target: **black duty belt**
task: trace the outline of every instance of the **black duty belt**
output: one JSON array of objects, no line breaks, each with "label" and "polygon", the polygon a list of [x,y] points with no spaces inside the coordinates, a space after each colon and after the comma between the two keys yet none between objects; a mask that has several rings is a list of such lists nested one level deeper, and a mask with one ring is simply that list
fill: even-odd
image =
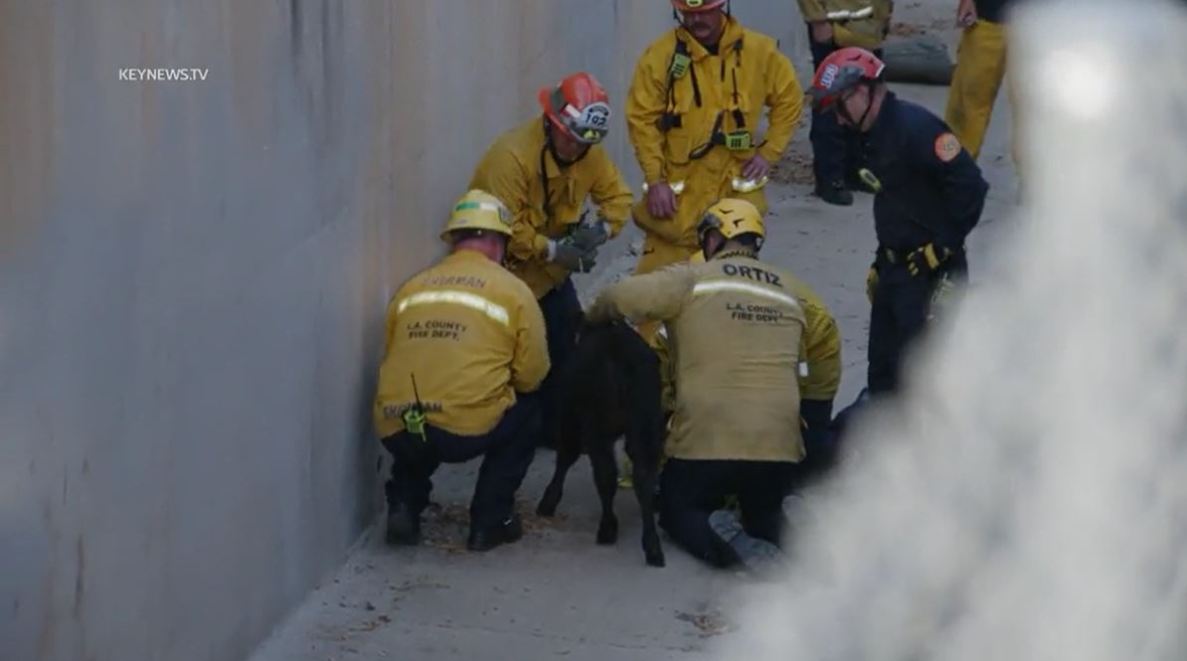
[{"label": "black duty belt", "polygon": [[905,264],[911,251],[909,250],[897,250],[882,246],[879,246],[877,253],[878,258],[890,264]]},{"label": "black duty belt", "polygon": [[[916,250],[923,247],[924,244],[918,248],[906,249],[894,249],[884,246],[879,246],[876,253],[876,259],[885,263],[896,265],[903,265],[907,263],[909,255]],[[963,253],[965,249],[961,248],[953,252],[954,256]]]}]

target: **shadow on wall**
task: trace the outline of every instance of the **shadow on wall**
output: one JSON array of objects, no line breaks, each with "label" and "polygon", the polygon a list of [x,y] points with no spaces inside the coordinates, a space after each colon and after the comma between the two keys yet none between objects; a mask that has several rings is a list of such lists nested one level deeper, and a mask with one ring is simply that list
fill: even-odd
[{"label": "shadow on wall", "polygon": [[[396,284],[439,253],[438,226],[483,149],[498,134],[534,112],[534,91],[578,67],[597,72],[620,103],[638,52],[671,23],[663,0],[608,0],[593,14],[581,0],[525,0],[519,3],[430,2],[356,3],[309,0],[192,3],[179,0],[130,0],[121,3],[7,2],[0,5],[0,135],[4,145],[0,194],[0,430],[0,647],[7,658],[43,661],[100,658],[197,660],[242,658],[343,554],[370,520],[379,496],[368,411],[386,303]],[[743,18],[799,34],[790,2]],[[205,75],[189,82],[127,78],[127,70],[198,69]],[[620,116],[611,150],[633,172]]]}]

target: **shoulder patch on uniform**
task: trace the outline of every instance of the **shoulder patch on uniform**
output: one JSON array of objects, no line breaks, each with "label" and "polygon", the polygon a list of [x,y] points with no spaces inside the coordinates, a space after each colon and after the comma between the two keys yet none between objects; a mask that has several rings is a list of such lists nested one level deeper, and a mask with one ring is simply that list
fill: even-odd
[{"label": "shoulder patch on uniform", "polygon": [[946,163],[952,161],[960,152],[962,147],[955,135],[949,132],[945,132],[938,136],[935,141],[934,146],[936,155],[941,161]]}]

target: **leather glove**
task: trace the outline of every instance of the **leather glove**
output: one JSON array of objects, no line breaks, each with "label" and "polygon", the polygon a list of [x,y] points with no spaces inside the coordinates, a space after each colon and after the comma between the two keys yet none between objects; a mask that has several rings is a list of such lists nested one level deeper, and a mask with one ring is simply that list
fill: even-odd
[{"label": "leather glove", "polygon": [[593,248],[586,249],[579,246],[574,242],[569,240],[554,242],[550,245],[550,261],[559,265],[571,271],[585,273],[590,272],[596,264],[597,249]]},{"label": "leather glove", "polygon": [[574,245],[587,250],[596,248],[606,243],[609,238],[609,231],[608,224],[604,221],[598,220],[591,224],[583,223],[576,225],[574,230],[571,232],[570,237]]},{"label": "leather glove", "polygon": [[910,273],[913,277],[932,273],[942,265],[953,253],[950,249],[938,246],[933,243],[928,243],[910,252],[907,257],[907,266]]},{"label": "leather glove", "polygon": [[866,281],[866,292],[868,301],[872,304],[874,299],[875,292],[877,288],[879,280],[879,275],[875,265],[871,264],[868,271]]}]

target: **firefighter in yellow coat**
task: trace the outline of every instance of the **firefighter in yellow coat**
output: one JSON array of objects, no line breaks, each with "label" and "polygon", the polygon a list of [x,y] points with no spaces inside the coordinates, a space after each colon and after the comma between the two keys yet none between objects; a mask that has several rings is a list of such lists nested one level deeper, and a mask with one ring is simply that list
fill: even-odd
[{"label": "firefighter in yellow coat", "polygon": [[[633,209],[634,220],[646,234],[636,273],[645,274],[672,263],[686,261],[697,249],[696,225],[707,207],[719,199],[730,196],[750,202],[764,214],[767,207],[763,189],[771,166],[782,156],[798,124],[803,104],[803,93],[789,59],[780,52],[774,39],[744,27],[729,14],[727,0],[671,0],[680,24],[647,47],[637,63],[625,106],[630,139],[645,180],[646,195]],[[757,134],[761,118],[765,108],[770,108],[765,137]],[[643,328],[646,339],[653,340],[655,325]]]},{"label": "firefighter in yellow coat", "polygon": [[[696,234],[708,261],[701,264],[681,263],[652,273],[628,278],[601,292],[587,314],[590,323],[622,318],[662,322],[666,326],[675,376],[675,408],[665,449],[669,458],[661,472],[659,501],[660,523],[676,542],[698,557],[716,566],[756,565],[778,556],[785,522],[781,503],[805,454],[799,412],[801,395],[797,378],[806,319],[787,272],[757,259],[765,231],[760,213],[754,205],[742,199],[724,199],[708,208]],[[721,508],[729,494],[737,494],[742,514],[740,523]]]},{"label": "firefighter in yellow coat", "polygon": [[[799,367],[800,411],[803,438],[807,455],[798,473],[800,477],[809,478],[826,472],[836,463],[838,450],[831,429],[832,413],[842,374],[841,336],[835,319],[824,302],[806,282],[790,275],[785,279],[789,289],[793,291],[805,313],[805,326],[799,355],[804,356]],[[661,326],[656,337],[655,350],[659,360],[662,390],[661,399],[665,415],[669,415],[675,410],[675,362],[672,357],[666,329]],[[619,481],[620,486],[632,488],[630,464],[628,460]],[[706,263],[704,252],[698,250],[688,261],[693,265]]]},{"label": "firefighter in yellow coat", "polygon": [[420,517],[432,488],[431,477],[440,463],[457,463],[485,455],[471,502],[468,548],[480,552],[519,539],[523,529],[513,509],[515,493],[531,463],[537,439],[538,407],[536,392],[549,368],[543,317],[529,288],[501,265],[512,230],[510,213],[499,200],[482,191],[470,191],[456,205],[441,238],[451,245],[450,255],[409,279],[394,296],[388,308],[385,353],[380,369],[373,413],[377,432],[393,459],[391,477],[386,486],[388,509],[386,538],[389,544],[416,544],[420,537]]},{"label": "firefighter in yellow coat", "polygon": [[[472,176],[471,187],[488,191],[506,203],[513,217],[512,237],[508,250],[508,268],[526,283],[539,301],[547,328],[549,351],[553,369],[542,388],[544,425],[540,444],[551,445],[555,423],[555,373],[562,369],[574,346],[582,311],[570,275],[575,272],[588,272],[594,267],[598,247],[619,233],[629,214],[633,196],[624,178],[600,143],[607,135],[611,112],[607,92],[592,75],[580,71],[565,78],[554,87],[545,87],[537,93],[542,113],[499,137],[486,151]],[[582,209],[588,199],[597,206],[596,219],[582,221]]]},{"label": "firefighter in yellow coat", "polygon": [[[804,311],[806,324],[800,353],[804,357],[800,367],[799,379],[804,439],[810,457],[815,462],[814,454],[821,457],[821,464],[833,460],[827,435],[836,393],[839,388],[842,370],[841,338],[835,319],[824,302],[807,283],[793,276],[788,276],[787,284],[799,301]],[[661,373],[662,394],[661,399],[665,413],[670,414],[675,408],[675,372],[666,330],[661,327],[657,334],[655,350],[659,358]],[[704,251],[697,250],[688,261],[694,265],[705,263]]]}]

